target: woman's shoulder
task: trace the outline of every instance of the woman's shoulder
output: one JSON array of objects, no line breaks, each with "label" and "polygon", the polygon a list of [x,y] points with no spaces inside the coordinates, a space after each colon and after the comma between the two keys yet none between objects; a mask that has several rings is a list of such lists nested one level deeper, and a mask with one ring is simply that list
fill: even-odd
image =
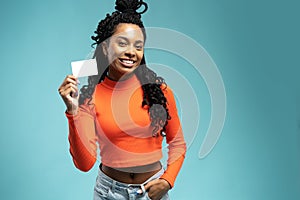
[{"label": "woman's shoulder", "polygon": [[164,82],[161,86],[161,89],[164,94],[165,98],[166,98],[169,105],[177,104],[175,102],[175,99],[173,91],[171,87],[165,83]]}]

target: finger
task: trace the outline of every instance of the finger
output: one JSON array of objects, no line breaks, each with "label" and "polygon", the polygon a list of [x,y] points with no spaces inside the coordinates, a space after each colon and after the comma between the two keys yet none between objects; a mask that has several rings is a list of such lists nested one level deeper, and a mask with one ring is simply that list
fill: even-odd
[{"label": "finger", "polygon": [[80,85],[80,81],[79,81],[78,77],[76,77],[72,75],[71,74],[68,78],[67,76],[68,80],[70,80],[74,81],[74,84],[79,85]]},{"label": "finger", "polygon": [[166,179],[161,178],[157,179],[162,182],[163,184],[164,182],[164,186],[165,184],[167,188],[168,186],[168,189],[171,189],[171,185],[170,184]]},{"label": "finger", "polygon": [[77,93],[74,89],[73,91],[73,88],[72,88],[70,93],[66,96],[68,100],[72,102],[73,104],[75,100],[77,101],[79,96],[78,91]]},{"label": "finger", "polygon": [[71,87],[67,89],[62,92],[61,95],[64,99],[69,99],[71,97],[70,94],[72,92],[76,92],[76,90],[73,90],[75,89]]},{"label": "finger", "polygon": [[80,83],[79,82],[78,78],[72,75],[67,75],[63,82],[60,86],[60,88],[71,82],[72,83],[76,85]]},{"label": "finger", "polygon": [[67,88],[71,87],[77,90],[78,90],[78,89],[77,85],[73,83],[70,83],[66,85]]},{"label": "finger", "polygon": [[72,83],[69,83],[60,88],[60,91],[62,91],[66,90],[71,87],[77,90],[78,90],[78,89],[77,85],[76,85]]},{"label": "finger", "polygon": [[156,179],[151,181],[149,181],[148,184],[147,182],[145,186],[144,186],[146,191],[148,191],[150,188],[151,187],[157,183],[158,183],[158,180]]},{"label": "finger", "polygon": [[70,95],[71,97],[76,98],[77,98],[79,94],[78,95],[78,91],[73,92],[72,90],[70,93]]},{"label": "finger", "polygon": [[73,75],[70,74],[69,76],[68,74],[66,78],[70,78],[74,80],[77,80],[77,77]]},{"label": "finger", "polygon": [[78,83],[76,78],[75,80],[71,78],[67,78],[66,80],[66,84],[73,83],[75,85],[79,84]]},{"label": "finger", "polygon": [[[65,88],[59,91],[60,96],[64,99],[65,99],[69,96],[72,97],[76,97],[78,94],[78,89],[70,86],[69,88]],[[76,94],[76,96],[72,96],[71,93]]]},{"label": "finger", "polygon": [[72,83],[72,84],[77,86],[79,83],[79,82],[76,78],[75,80],[70,78],[66,78],[63,84],[62,83],[62,87],[63,87],[71,83]]},{"label": "finger", "polygon": [[65,80],[70,79],[76,80],[76,77],[72,75],[67,75],[64,79],[61,85],[59,86],[61,87],[66,84],[67,81]]},{"label": "finger", "polygon": [[71,96],[71,93],[79,95],[78,94],[78,90],[77,88],[70,85],[69,87],[61,91],[63,92],[60,93],[63,98],[67,98],[72,97],[74,96]]}]

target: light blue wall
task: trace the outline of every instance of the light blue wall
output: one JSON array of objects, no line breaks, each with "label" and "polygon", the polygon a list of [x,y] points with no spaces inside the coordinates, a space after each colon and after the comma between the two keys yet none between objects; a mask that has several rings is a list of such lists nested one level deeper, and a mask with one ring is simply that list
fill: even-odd
[{"label": "light blue wall", "polygon": [[[231,200],[265,200],[300,199],[300,94],[300,73],[299,50],[300,42],[299,13],[300,3],[295,0],[280,1],[238,0],[217,1],[199,0],[182,1],[176,0],[148,0],[150,9],[144,16],[145,26],[157,26],[177,30],[193,38],[206,49],[217,65],[223,78],[227,96],[227,115],[225,125],[219,141],[209,156],[202,160],[198,159],[199,148],[209,121],[209,98],[206,90],[199,91],[200,99],[203,92],[204,109],[198,135],[188,150],[186,160],[176,182],[175,188],[171,192],[172,199]],[[83,59],[90,50],[90,37],[100,19],[113,10],[113,0],[75,0],[56,0],[48,1],[28,0],[3,2],[0,7],[1,91],[1,138],[0,142],[1,176],[0,199],[20,199],[29,200],[36,199],[51,200],[55,199],[72,200],[92,199],[92,192],[97,170],[96,166],[86,174],[75,169],[68,151],[67,122],[64,113],[64,105],[58,94],[57,90],[65,75],[71,73],[70,61]],[[150,51],[149,60],[154,62],[155,58]],[[199,79],[199,89],[204,82]],[[196,87],[198,80],[192,80]],[[169,62],[161,59],[161,63]]]}]

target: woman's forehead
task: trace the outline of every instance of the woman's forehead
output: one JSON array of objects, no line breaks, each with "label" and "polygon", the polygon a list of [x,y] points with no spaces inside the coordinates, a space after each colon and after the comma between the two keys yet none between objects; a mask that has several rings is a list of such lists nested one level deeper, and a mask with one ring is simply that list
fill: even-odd
[{"label": "woman's forehead", "polygon": [[115,31],[113,35],[115,37],[125,37],[131,39],[129,38],[143,40],[144,36],[143,37],[143,33],[141,29],[138,25],[127,23],[120,23],[122,24],[118,24]]}]

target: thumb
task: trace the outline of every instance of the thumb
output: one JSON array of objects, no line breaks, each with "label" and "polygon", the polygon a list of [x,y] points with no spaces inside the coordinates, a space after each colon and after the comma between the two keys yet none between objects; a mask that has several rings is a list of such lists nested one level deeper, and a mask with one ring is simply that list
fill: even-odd
[{"label": "thumb", "polygon": [[157,179],[150,181],[144,185],[146,191],[150,189],[149,188],[156,184],[158,181]]}]

